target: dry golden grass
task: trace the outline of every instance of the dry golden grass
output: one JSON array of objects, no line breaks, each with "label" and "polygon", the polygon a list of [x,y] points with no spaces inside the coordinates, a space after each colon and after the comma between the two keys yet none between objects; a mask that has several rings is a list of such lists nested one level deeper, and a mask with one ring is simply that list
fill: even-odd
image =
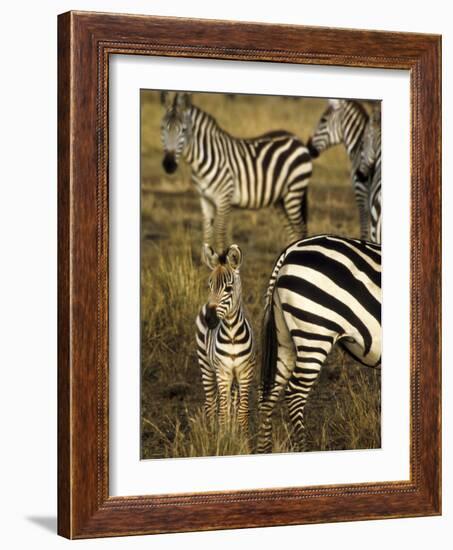
[{"label": "dry golden grass", "polygon": [[[141,379],[142,457],[147,458],[244,454],[254,450],[257,425],[256,394],[252,391],[251,440],[246,442],[233,423],[221,430],[207,424],[202,411],[204,398],[195,350],[194,321],[200,307],[207,299],[207,268],[200,264],[201,243],[201,214],[197,196],[191,185],[189,169],[182,164],[174,176],[166,176],[161,167],[160,120],[163,112],[156,92],[142,92],[142,137],[141,141],[142,175],[142,357]],[[306,410],[307,438],[310,450],[375,448],[380,446],[380,374],[355,363],[340,350],[334,350],[312,391]],[[192,101],[214,115],[221,125],[234,135],[248,137],[273,129],[284,128],[306,140],[326,105],[323,100],[237,96],[234,100],[218,94],[195,94]],[[244,264],[241,272],[245,305],[259,343],[263,298],[274,260],[286,243],[286,236],[280,229],[279,219],[272,209],[255,212],[237,210],[231,215],[232,240],[244,250]],[[337,146],[315,161],[309,194],[309,234],[328,232],[350,236],[359,235],[358,215],[350,183],[348,160],[342,148]],[[283,405],[275,414],[274,452],[292,451],[291,430],[286,409]]]}]

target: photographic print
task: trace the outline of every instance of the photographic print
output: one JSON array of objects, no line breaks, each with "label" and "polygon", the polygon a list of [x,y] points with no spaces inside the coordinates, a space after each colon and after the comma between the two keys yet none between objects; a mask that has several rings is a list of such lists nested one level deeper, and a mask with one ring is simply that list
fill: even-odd
[{"label": "photographic print", "polygon": [[381,282],[381,186],[380,101],[141,90],[141,458],[148,459],[380,448]]}]

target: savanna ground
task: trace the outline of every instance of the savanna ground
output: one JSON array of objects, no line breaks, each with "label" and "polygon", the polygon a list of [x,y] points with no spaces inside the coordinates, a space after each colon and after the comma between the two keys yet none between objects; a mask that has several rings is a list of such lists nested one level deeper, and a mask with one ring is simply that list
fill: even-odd
[{"label": "savanna ground", "polygon": [[[142,323],[141,344],[141,458],[183,457],[244,454],[253,452],[257,430],[257,411],[256,390],[251,397],[251,441],[246,441],[232,424],[220,432],[216,426],[208,425],[203,414],[204,396],[196,354],[194,321],[199,309],[208,298],[207,281],[209,271],[200,261],[202,238],[202,221],[198,197],[190,181],[190,170],[182,162],[174,176],[165,175],[161,164],[163,156],[160,138],[160,122],[163,112],[158,92],[142,91],[141,140],[141,198],[142,202],[141,271],[142,275],[141,304]],[[329,357],[310,395],[306,408],[307,444],[310,451],[380,448],[380,373],[357,364],[338,347]],[[193,102],[213,115],[221,126],[237,137],[251,137],[275,129],[287,129],[306,141],[326,106],[325,100],[250,96],[231,97],[220,94],[192,94]],[[257,384],[259,379],[260,351],[260,328],[264,295],[274,261],[287,242],[274,209],[259,211],[234,210],[230,220],[231,240],[242,248],[245,257],[241,272],[245,308],[253,325],[258,347]],[[329,233],[359,237],[358,213],[351,188],[348,159],[342,147],[335,147],[316,160],[309,188],[309,234]],[[273,452],[288,452],[292,450],[291,428],[284,403],[275,411]]]}]

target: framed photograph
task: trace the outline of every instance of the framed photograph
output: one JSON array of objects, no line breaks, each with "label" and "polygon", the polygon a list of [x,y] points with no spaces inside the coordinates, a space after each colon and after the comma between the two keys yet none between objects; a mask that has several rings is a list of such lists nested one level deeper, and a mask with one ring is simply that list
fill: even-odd
[{"label": "framed photograph", "polygon": [[441,38],[433,35],[77,12],[59,15],[58,197],[59,211],[58,531],[67,538],[80,538],[436,515],[441,513],[440,243],[441,181]]}]

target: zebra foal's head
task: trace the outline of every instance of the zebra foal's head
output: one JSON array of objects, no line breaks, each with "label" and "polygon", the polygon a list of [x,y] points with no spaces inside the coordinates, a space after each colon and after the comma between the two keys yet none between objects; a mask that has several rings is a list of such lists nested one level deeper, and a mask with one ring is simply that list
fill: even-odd
[{"label": "zebra foal's head", "polygon": [[161,138],[164,151],[163,166],[165,171],[170,174],[174,173],[177,169],[180,156],[184,149],[191,139],[192,127],[190,112],[191,103],[189,94],[185,93],[177,93],[171,98],[169,92],[161,92],[161,103],[165,106],[166,110],[161,123]]},{"label": "zebra foal's head", "polygon": [[342,120],[342,113],[347,100],[332,99],[321,117],[313,134],[310,138],[307,144],[311,157],[316,158],[324,151],[330,147],[341,143],[343,139]]},{"label": "zebra foal's head", "polygon": [[242,263],[242,251],[237,245],[233,244],[221,254],[219,255],[206,243],[203,248],[203,261],[212,271],[209,278],[208,284],[210,292],[207,307],[206,320],[209,328],[215,328],[220,320],[227,318],[236,312],[241,303],[241,283],[239,270]]}]

